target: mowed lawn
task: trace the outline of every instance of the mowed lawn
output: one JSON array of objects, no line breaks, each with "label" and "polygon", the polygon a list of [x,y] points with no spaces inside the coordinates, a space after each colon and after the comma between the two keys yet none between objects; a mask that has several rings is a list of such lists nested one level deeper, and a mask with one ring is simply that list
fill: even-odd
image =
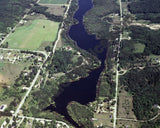
[{"label": "mowed lawn", "polygon": [[68,0],[40,0],[40,3],[45,4],[66,4]]},{"label": "mowed lawn", "polygon": [[26,25],[22,26],[17,28],[14,33],[13,33],[7,38],[6,42],[10,43],[9,44],[9,48],[24,49],[29,49],[34,50],[38,49],[43,42],[54,41],[56,38],[59,26],[59,23],[48,20],[35,20],[30,23],[31,24],[26,23]]}]

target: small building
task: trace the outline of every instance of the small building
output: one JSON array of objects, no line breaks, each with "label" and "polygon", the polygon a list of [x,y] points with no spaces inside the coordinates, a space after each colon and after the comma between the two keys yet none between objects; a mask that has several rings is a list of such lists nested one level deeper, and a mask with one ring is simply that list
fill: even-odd
[{"label": "small building", "polygon": [[157,108],[160,109],[160,106],[158,105],[157,104]]},{"label": "small building", "polygon": [[13,114],[15,112],[12,110],[9,112]]},{"label": "small building", "polygon": [[19,23],[22,25],[24,24],[22,19]]},{"label": "small building", "polygon": [[72,51],[72,47],[66,47],[66,50],[70,51],[71,49]]},{"label": "small building", "polygon": [[39,57],[38,60],[40,62],[42,62],[42,57]]},{"label": "small building", "polygon": [[29,73],[24,73],[24,76],[27,76],[28,74]]},{"label": "small building", "polygon": [[4,58],[4,56],[2,55],[0,55],[0,60],[3,60]]},{"label": "small building", "polygon": [[30,88],[26,87],[21,88],[24,90],[28,90]]}]

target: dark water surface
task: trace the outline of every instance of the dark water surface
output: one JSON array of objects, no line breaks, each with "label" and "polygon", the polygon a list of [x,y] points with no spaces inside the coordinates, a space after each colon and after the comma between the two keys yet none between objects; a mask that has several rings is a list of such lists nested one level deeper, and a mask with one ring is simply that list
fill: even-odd
[{"label": "dark water surface", "polygon": [[[104,68],[104,60],[106,56],[106,49],[104,52],[98,55],[98,57],[102,62],[101,67],[90,72],[88,77],[87,78],[83,78],[75,82],[69,83],[71,84],[67,87],[62,87],[62,91],[63,90],[60,95],[55,98],[56,107],[56,111],[66,116],[67,115],[66,111],[66,107],[68,103],[72,101],[76,101],[82,104],[86,104],[95,100],[96,96],[96,85],[100,74]],[[83,16],[88,10],[92,8],[93,4],[92,5],[92,0],[79,0],[79,8],[75,14],[74,17],[75,18],[79,21],[79,24],[78,24],[71,26],[69,33],[69,36],[75,41],[76,41],[78,46],[83,49],[87,50],[91,48],[93,49],[95,47],[99,44],[100,40],[97,40],[94,35],[90,35],[85,31],[83,23]]]}]

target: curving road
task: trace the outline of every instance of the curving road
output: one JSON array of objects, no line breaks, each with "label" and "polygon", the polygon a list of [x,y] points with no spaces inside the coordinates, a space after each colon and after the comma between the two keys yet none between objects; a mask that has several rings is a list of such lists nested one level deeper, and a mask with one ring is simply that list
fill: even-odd
[{"label": "curving road", "polygon": [[27,51],[31,52],[40,53],[44,55],[46,59],[48,56],[48,54],[44,51],[40,51],[32,50],[28,50],[16,49],[2,48],[0,48],[0,50],[9,51],[19,51],[17,52],[23,51]]},{"label": "curving road", "polygon": [[[51,122],[52,120],[40,118],[29,117],[25,116],[17,116],[20,118],[24,119],[24,118],[38,121],[46,121]],[[63,124],[63,125],[67,127],[65,128],[70,128],[65,122],[59,121],[54,121],[57,123]]]}]

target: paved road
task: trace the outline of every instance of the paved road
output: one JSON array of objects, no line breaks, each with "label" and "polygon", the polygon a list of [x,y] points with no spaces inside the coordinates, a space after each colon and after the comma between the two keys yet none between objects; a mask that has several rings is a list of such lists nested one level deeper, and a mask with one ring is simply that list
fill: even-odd
[{"label": "paved road", "polygon": [[37,79],[40,73],[42,66],[41,67],[38,71],[34,79],[31,84],[31,85],[28,90],[27,92],[21,101],[18,107],[12,117],[12,119],[11,119],[9,124],[12,124],[13,122],[13,116],[17,116],[17,115],[19,112],[25,101],[27,97],[30,93],[33,87],[34,86]]},{"label": "paved road", "polygon": [[[116,128],[117,114],[117,105],[118,95],[118,91],[119,77],[119,73],[118,69],[119,65],[119,61],[120,47],[119,47],[118,48],[117,60],[116,73],[116,88],[115,101],[114,112],[113,117],[114,119],[113,124],[113,128]],[[119,0],[120,11],[120,15],[121,27],[122,29],[123,23],[123,18],[122,9],[122,5],[121,0]],[[122,38],[122,32],[120,32],[119,42],[119,46],[120,46],[120,45]]]},{"label": "paved road", "polygon": [[67,9],[64,15],[64,19],[66,19],[68,14],[69,9],[71,5],[72,0],[70,0],[68,4]]},{"label": "paved road", "polygon": [[[46,121],[51,122],[52,120],[40,118],[29,117],[25,116],[18,116],[18,117],[23,119],[24,118],[38,121]],[[62,124],[68,128],[70,127],[64,122],[60,121],[56,121],[54,122]]]},{"label": "paved road", "polygon": [[46,59],[48,57],[47,53],[44,51],[43,51],[30,50],[16,49],[2,48],[0,48],[0,50],[9,51],[20,51],[18,52],[23,51],[28,51],[32,52],[39,53],[43,54],[45,57]]},{"label": "paved road", "polygon": [[[56,47],[58,43],[61,38],[61,34],[63,29],[62,30],[64,23],[64,21],[63,21],[60,28],[58,33],[58,37],[53,48],[53,51],[52,51],[54,55],[56,48]],[[72,0],[70,0],[68,5],[67,8],[67,9],[64,15],[63,20],[67,18],[68,13]]]},{"label": "paved road", "polygon": [[122,120],[129,121],[133,121],[137,122],[139,120],[135,119],[131,119],[121,118],[117,118],[117,120]]},{"label": "paved road", "polygon": [[141,120],[133,119],[121,118],[117,118],[117,120],[121,120],[130,121],[141,122],[145,122],[152,121],[159,117],[160,113],[158,113],[158,114],[151,118],[152,119],[146,120]]}]

